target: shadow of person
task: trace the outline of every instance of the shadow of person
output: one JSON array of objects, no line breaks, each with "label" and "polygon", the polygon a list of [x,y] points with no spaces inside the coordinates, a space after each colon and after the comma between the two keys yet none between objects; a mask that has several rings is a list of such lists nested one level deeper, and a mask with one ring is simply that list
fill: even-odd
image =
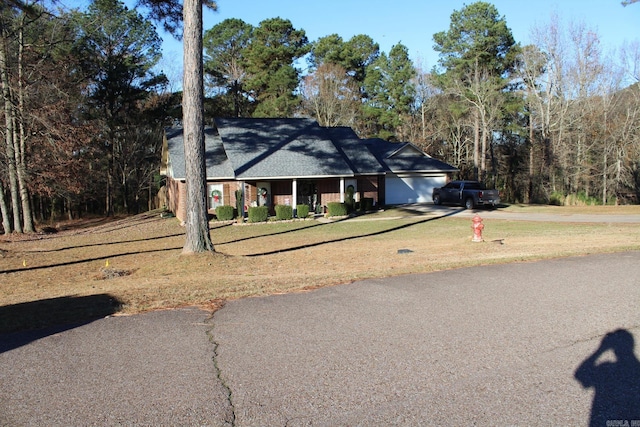
[{"label": "shadow of person", "polygon": [[[574,374],[575,379],[585,388],[594,388],[595,392],[591,411],[590,426],[600,426],[615,425],[628,426],[635,425],[640,426],[640,363],[634,353],[634,337],[628,330],[620,329],[606,334],[597,350],[580,364]],[[615,361],[599,361],[610,349],[615,356]]]}]

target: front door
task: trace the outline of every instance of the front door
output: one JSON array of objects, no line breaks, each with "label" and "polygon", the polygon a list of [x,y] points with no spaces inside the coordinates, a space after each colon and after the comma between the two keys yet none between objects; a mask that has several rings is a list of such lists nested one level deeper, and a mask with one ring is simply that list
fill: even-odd
[{"label": "front door", "polygon": [[317,188],[315,181],[300,180],[297,184],[298,193],[297,198],[298,204],[305,205],[309,206],[309,212],[315,212],[317,207],[319,204]]},{"label": "front door", "polygon": [[257,182],[257,199],[256,201],[258,206],[266,206],[271,207],[271,199],[272,195],[271,190],[271,184],[268,182]]}]

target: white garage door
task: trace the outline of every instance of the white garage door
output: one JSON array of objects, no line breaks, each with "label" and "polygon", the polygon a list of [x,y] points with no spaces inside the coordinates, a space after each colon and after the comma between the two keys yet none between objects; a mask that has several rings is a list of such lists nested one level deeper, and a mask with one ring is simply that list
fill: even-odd
[{"label": "white garage door", "polygon": [[445,175],[434,175],[430,176],[418,175],[387,175],[385,183],[385,203],[391,205],[413,203],[421,203],[432,202],[432,188],[444,186],[446,181]]}]

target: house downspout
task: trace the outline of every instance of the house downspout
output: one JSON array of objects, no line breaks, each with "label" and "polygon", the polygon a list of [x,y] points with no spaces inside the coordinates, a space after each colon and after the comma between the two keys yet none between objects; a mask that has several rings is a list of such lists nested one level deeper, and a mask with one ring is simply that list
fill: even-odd
[{"label": "house downspout", "polygon": [[344,203],[345,201],[345,181],[344,177],[341,177],[340,180],[340,190],[339,188],[340,194],[340,203]]}]

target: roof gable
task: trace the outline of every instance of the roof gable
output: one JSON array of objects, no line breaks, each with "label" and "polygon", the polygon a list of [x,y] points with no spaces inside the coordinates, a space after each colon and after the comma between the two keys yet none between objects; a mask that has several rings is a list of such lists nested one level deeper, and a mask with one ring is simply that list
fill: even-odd
[{"label": "roof gable", "polygon": [[354,172],[340,152],[333,143],[326,129],[319,126],[313,119],[216,119],[216,125],[226,152],[229,157],[237,178],[247,179],[252,178],[342,176],[352,176]]},{"label": "roof gable", "polygon": [[392,152],[388,156],[389,158],[408,157],[423,157],[425,156],[430,157],[430,156],[411,143],[401,143],[399,148]]},{"label": "roof gable", "polygon": [[[206,174],[208,179],[227,179],[234,180],[333,177],[343,177],[359,175],[377,175],[388,173],[452,172],[458,170],[452,166],[431,157],[411,143],[393,143],[380,139],[360,139],[350,127],[327,128],[319,126],[316,121],[309,119],[273,119],[217,118],[214,127],[205,127]],[[185,179],[184,137],[182,127],[173,127],[165,130],[166,143],[163,147],[163,157],[161,172],[175,179]]]},{"label": "roof gable", "polygon": [[[205,127],[205,152],[206,172],[207,178],[217,178],[234,179],[234,172],[230,162],[221,141],[214,128]],[[185,170],[184,143],[183,127],[173,127],[165,130],[167,145],[166,147],[168,152],[166,167],[167,175],[177,179],[184,179],[186,175]]]},{"label": "roof gable", "polygon": [[387,171],[394,173],[441,172],[456,172],[456,168],[446,163],[433,158],[411,143],[394,143],[379,139],[366,139],[365,142],[381,164],[385,167]]}]

